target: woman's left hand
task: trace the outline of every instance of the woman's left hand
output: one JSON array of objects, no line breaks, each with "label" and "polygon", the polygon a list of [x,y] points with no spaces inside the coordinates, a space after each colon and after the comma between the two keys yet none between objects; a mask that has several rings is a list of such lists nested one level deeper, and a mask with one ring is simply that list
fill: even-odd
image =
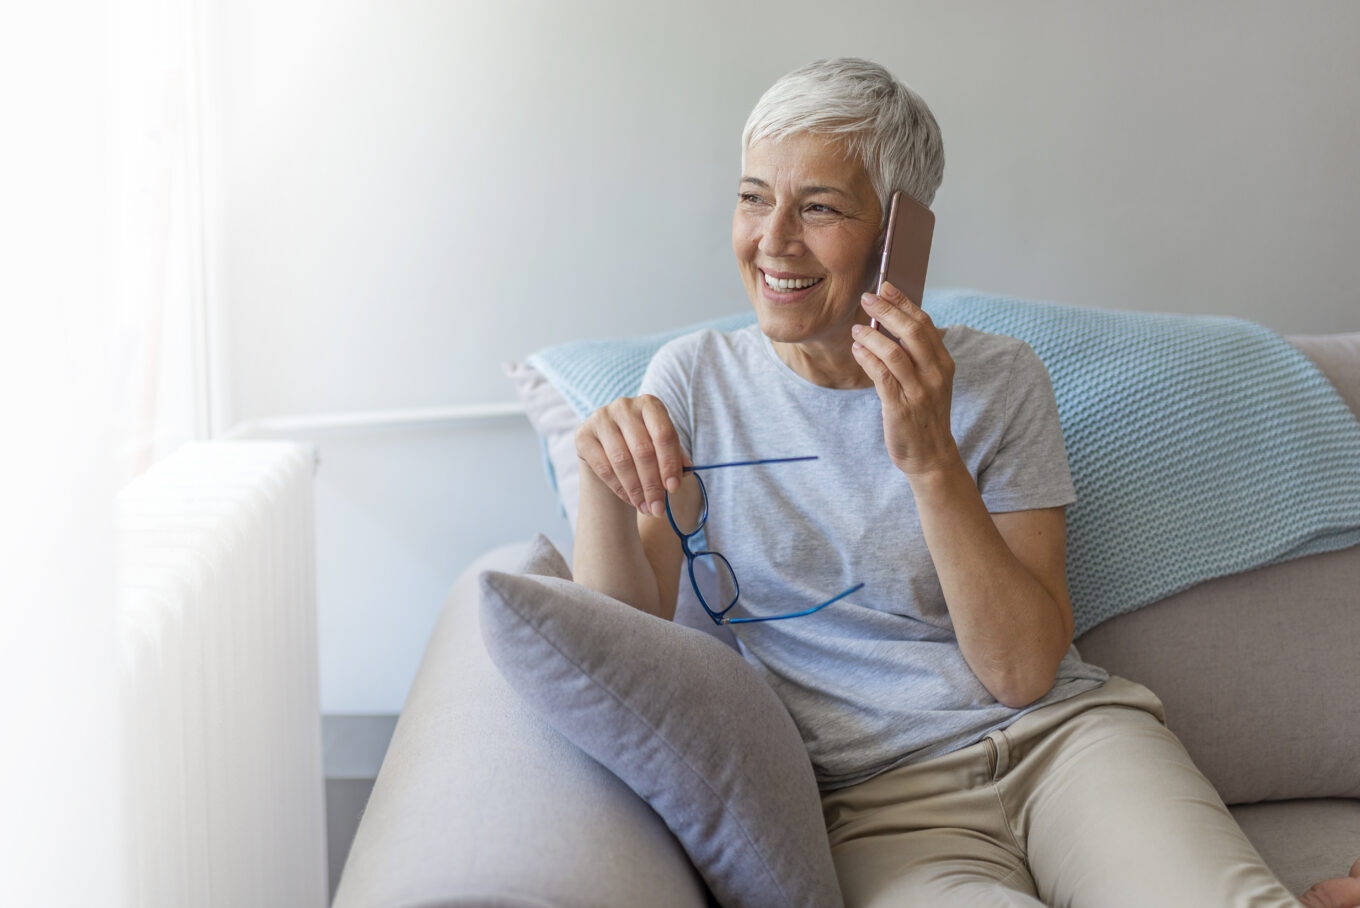
[{"label": "woman's left hand", "polygon": [[896,340],[864,325],[854,326],[853,356],[874,383],[882,405],[885,441],[889,457],[909,478],[956,466],[960,460],[950,423],[954,362],[943,343],[944,330],[936,328],[928,315],[892,285],[885,282],[881,294],[863,293],[862,305]]}]

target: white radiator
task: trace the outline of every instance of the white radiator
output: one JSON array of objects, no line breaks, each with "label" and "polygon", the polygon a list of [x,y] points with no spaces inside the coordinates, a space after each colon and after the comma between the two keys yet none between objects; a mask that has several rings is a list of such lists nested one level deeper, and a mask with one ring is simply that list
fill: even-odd
[{"label": "white radiator", "polygon": [[131,904],[148,908],[189,906],[323,908],[327,901],[324,789],[319,702],[313,516],[313,456],[310,449],[290,442],[191,443],[151,468],[118,495],[119,653]]}]

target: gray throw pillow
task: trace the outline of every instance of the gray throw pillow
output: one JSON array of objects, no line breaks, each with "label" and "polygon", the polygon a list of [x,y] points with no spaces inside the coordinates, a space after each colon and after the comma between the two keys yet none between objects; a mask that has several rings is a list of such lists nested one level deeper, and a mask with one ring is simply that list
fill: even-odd
[{"label": "gray throw pillow", "polygon": [[521,575],[490,571],[482,573],[482,633],[490,655],[509,683],[545,721],[610,770],[650,804],[673,832],[720,903],[725,906],[813,906],[831,908],[842,905],[810,760],[793,721],[773,692],[738,653],[704,633],[657,618],[570,581],[566,562],[541,534]]}]

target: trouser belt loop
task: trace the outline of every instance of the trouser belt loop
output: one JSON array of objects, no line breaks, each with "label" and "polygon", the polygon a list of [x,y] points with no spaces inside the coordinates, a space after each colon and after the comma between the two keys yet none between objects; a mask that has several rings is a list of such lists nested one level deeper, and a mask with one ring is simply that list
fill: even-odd
[{"label": "trouser belt loop", "polygon": [[995,744],[995,765],[992,778],[999,780],[1008,772],[1011,766],[1011,750],[1009,741],[1003,729],[989,733],[987,737]]}]

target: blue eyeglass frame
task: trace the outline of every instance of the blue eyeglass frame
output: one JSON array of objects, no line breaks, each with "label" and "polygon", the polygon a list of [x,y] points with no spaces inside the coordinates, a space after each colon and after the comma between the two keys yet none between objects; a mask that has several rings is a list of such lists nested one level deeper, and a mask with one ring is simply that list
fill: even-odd
[{"label": "blue eyeglass frame", "polygon": [[[760,617],[727,617],[727,613],[738,603],[740,592],[739,582],[731,563],[721,553],[711,550],[692,552],[689,541],[703,531],[708,518],[708,496],[699,471],[733,467],[818,460],[817,455],[799,457],[775,458],[683,467],[684,472],[694,474],[701,493],[702,505],[696,528],[687,534],[679,528],[671,508],[669,491],[666,495],[666,513],[671,526],[681,542],[687,565],[687,572],[698,601],[715,624],[751,623],[801,617],[818,611],[852,594],[865,586],[862,582],[818,605],[800,612]],[[694,574],[694,562],[699,557],[713,557],[722,561],[732,579],[734,589],[731,602],[719,611],[715,611],[703,597]]]}]

